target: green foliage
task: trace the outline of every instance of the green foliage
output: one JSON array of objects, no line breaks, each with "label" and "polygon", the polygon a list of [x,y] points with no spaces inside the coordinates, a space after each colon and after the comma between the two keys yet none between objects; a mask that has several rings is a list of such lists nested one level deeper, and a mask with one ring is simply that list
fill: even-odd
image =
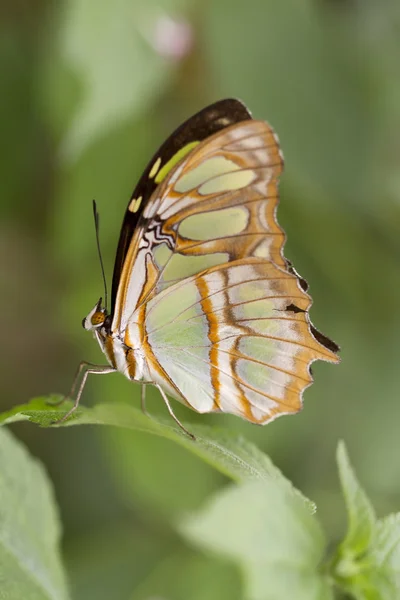
[{"label": "green foliage", "polygon": [[[100,4],[95,1],[72,0],[67,4],[62,24],[58,51],[66,68],[77,76],[80,86],[80,102],[76,104],[75,114],[65,135],[62,149],[68,159],[76,159],[87,145],[122,122],[134,112],[141,112],[158,90],[166,85],[173,72],[173,65],[153,50],[145,38],[152,36],[148,14],[134,15],[132,4],[129,0],[118,0],[112,3],[104,2]],[[165,8],[169,11],[181,10],[186,4],[181,0],[167,0]],[[50,82],[49,95],[57,97],[57,90],[52,90]],[[155,10],[158,6],[153,0],[149,3]],[[136,35],[132,35],[132,29],[136,29]],[[111,78],[113,85],[107,85]],[[90,28],[90,36],[86,35]],[[92,19],[95,12],[96,20]],[[142,93],[137,93],[138,87]]]},{"label": "green foliage", "polygon": [[368,548],[372,538],[376,521],[374,511],[370,502],[357,480],[352,469],[344,444],[340,443],[338,447],[337,457],[340,479],[346,503],[349,524],[347,534],[341,545],[341,550],[344,555],[348,553],[357,556],[361,556]]},{"label": "green foliage", "polygon": [[242,567],[245,583],[245,598],[249,600],[277,600],[291,598],[298,600],[315,600],[332,598],[332,594],[327,576],[319,571],[325,548],[325,540],[321,527],[309,508],[299,496],[291,492],[276,479],[263,482],[252,482],[224,490],[197,515],[189,519],[181,527],[187,538],[205,549],[220,553],[236,561]]},{"label": "green foliage", "polygon": [[69,596],[66,586],[59,548],[60,530],[58,512],[56,508],[52,487],[41,464],[30,456],[21,443],[16,440],[9,431],[1,429],[0,434],[0,598],[7,600],[68,600]]},{"label": "green foliage", "polygon": [[[202,425],[186,424],[191,433],[196,436],[195,442],[177,426],[171,419],[149,418],[141,411],[129,405],[123,404],[104,404],[89,408],[80,406],[76,412],[68,421],[61,423],[55,427],[65,427],[86,424],[109,425],[146,432],[162,436],[174,441],[195,454],[232,479],[238,481],[250,479],[276,479],[281,481],[283,486],[291,488],[291,484],[273,464],[269,458],[255,446],[247,441],[242,437],[225,430],[220,430]],[[0,424],[9,424],[21,421],[28,420],[45,427],[52,426],[53,422],[62,417],[72,405],[68,400],[60,407],[50,406],[57,398],[50,398],[37,398],[26,404],[18,406],[0,416]]]},{"label": "green foliage", "polygon": [[341,484],[346,504],[348,516],[348,531],[346,536],[341,545],[341,551],[343,555],[350,554],[356,556],[360,556],[366,551],[372,540],[376,520],[373,508],[369,500],[364,491],[359,484],[351,467],[344,443],[339,443],[337,454],[337,459]]},{"label": "green foliage", "polygon": [[346,591],[358,600],[390,600],[398,596],[400,592],[399,581],[400,559],[400,525],[399,521],[400,513],[377,521],[371,503],[359,483],[350,464],[344,444],[340,443],[338,448],[337,457],[342,488],[346,503],[348,518],[348,531],[343,541],[339,546],[333,561],[333,571],[338,584]]},{"label": "green foliage", "polygon": [[381,519],[377,522],[374,534],[374,539],[370,549],[371,558],[376,567],[379,572],[379,580],[385,593],[381,597],[386,598],[394,597],[400,588],[400,514],[393,514]]},{"label": "green foliage", "polygon": [[[291,596],[299,600],[333,600],[335,585],[356,600],[392,600],[400,591],[400,514],[377,520],[370,502],[357,480],[348,458],[344,443],[339,444],[337,453],[340,478],[348,515],[347,532],[331,558],[326,558],[326,539],[321,525],[317,519],[314,505],[292,486],[265,454],[239,436],[194,424],[190,426],[196,437],[194,442],[173,423],[149,418],[130,405],[97,405],[92,409],[81,407],[70,420],[55,427],[89,424],[105,425],[143,431],[165,437],[179,444],[233,479],[237,483],[219,492],[196,513],[176,520],[175,528],[188,542],[209,554],[209,558],[198,556],[188,551],[177,551],[161,562],[158,571],[136,588],[131,600],[136,600],[167,591],[174,597],[184,600],[192,587],[197,586],[192,598],[218,598],[222,588],[231,589],[229,597],[239,599],[239,580],[232,566],[210,557],[218,555],[238,566],[243,576],[243,592],[245,600],[285,600]],[[1,557],[2,578],[8,586],[10,600],[23,596],[32,599],[67,598],[61,567],[58,560],[58,532],[55,505],[41,467],[30,458],[3,429],[0,434],[1,464],[8,465],[2,482]],[[26,420],[48,427],[68,409],[50,406],[42,397],[0,415],[0,425]],[[178,582],[173,575],[176,565],[182,565],[186,576]]]}]

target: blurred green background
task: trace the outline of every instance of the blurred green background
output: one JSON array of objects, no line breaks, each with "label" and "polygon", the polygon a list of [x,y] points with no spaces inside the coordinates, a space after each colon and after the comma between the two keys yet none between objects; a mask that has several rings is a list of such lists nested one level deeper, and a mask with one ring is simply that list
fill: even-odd
[{"label": "blurred green background", "polygon": [[[279,135],[287,163],[281,186],[279,221],[289,235],[285,254],[309,283],[314,303],[311,314],[314,324],[342,346],[342,363],[337,367],[321,362],[314,366],[315,384],[306,392],[304,411],[259,429],[232,416],[199,416],[175,404],[178,417],[236,430],[265,450],[297,487],[318,504],[319,514],[333,543],[343,534],[344,514],[333,456],[338,439],[344,437],[357,472],[381,515],[400,508],[400,344],[400,3],[395,0],[247,0],[106,0],[3,0],[0,9],[1,212],[0,273],[2,307],[1,410],[40,394],[68,392],[79,360],[103,361],[96,343],[81,329],[81,322],[102,292],[90,201],[96,197],[101,215],[101,241],[109,282],[123,213],[135,183],[156,148],[182,120],[212,101],[233,95],[243,100],[257,118],[269,120]],[[210,467],[171,442],[148,435],[104,428],[83,427],[48,431],[21,423],[13,430],[46,465],[54,483],[64,526],[64,549],[74,600],[240,599],[240,578],[232,566],[188,548],[175,531],[174,525],[187,510],[197,507],[226,480]],[[106,401],[139,403],[139,388],[117,375],[89,380],[83,403]],[[149,411],[166,413],[159,396],[150,396]]]}]

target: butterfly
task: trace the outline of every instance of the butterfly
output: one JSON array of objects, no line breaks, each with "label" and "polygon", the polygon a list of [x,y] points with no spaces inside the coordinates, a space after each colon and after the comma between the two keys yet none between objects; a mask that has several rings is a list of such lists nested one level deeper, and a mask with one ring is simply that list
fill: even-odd
[{"label": "butterfly", "polygon": [[83,322],[84,328],[93,333],[108,360],[107,367],[81,362],[70,396],[75,404],[62,420],[68,418],[77,407],[89,373],[102,374],[119,371],[131,380],[142,384],[142,404],[144,408],[146,384],[157,386],[170,413],[186,432],[174,414],[168,395],[200,413],[221,412],[235,414],[251,422],[264,424],[281,415],[301,410],[303,392],[312,382],[310,364],[317,359],[338,363],[338,346],[313,327],[307,314],[311,304],[306,282],[283,255],[285,235],[276,218],[278,199],[278,178],[283,168],[283,159],[276,134],[266,122],[253,119],[247,108],[237,99],[224,99],[204,108],[181,125],[160,148],[147,166],[129,201],[121,229],[113,274],[110,312],[99,300]]}]

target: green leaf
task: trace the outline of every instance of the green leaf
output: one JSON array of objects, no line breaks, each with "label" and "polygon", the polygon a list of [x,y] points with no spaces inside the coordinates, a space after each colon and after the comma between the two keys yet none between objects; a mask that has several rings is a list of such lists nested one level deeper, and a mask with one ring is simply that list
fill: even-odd
[{"label": "green leaf", "polygon": [[99,436],[105,447],[106,459],[118,492],[124,503],[137,509],[139,505],[149,515],[158,520],[165,519],[167,523],[175,516],[185,511],[197,509],[208,496],[219,488],[224,478],[211,466],[194,454],[182,450],[181,446],[164,437],[148,435],[142,432],[118,428],[102,428]]},{"label": "green leaf", "polygon": [[341,552],[357,557],[368,549],[374,533],[375,521],[375,515],[374,510],[369,500],[357,479],[351,466],[344,442],[340,442],[337,451],[337,459],[341,484],[346,504],[348,517],[348,530],[346,536],[341,545]]},{"label": "green leaf", "polygon": [[371,550],[371,554],[374,561],[379,569],[382,589],[387,590],[386,595],[382,596],[389,599],[400,596],[400,512],[378,520],[375,534]]},{"label": "green leaf", "polygon": [[[166,87],[177,63],[166,58],[155,49],[157,30],[161,27],[165,12],[160,8],[159,3],[151,0],[142,8],[128,0],[107,1],[99,3],[94,0],[72,0],[66,4],[60,29],[59,52],[62,61],[81,82],[81,99],[64,141],[64,151],[68,157],[76,158],[88,144],[127,118],[144,110],[152,99]],[[167,13],[179,11],[186,3],[179,0],[164,1]],[[56,89],[48,93],[60,102]]]},{"label": "green leaf", "polygon": [[[302,496],[272,463],[268,456],[242,437],[229,431],[196,424],[184,424],[196,437],[195,441],[188,437],[171,419],[150,418],[141,411],[130,405],[119,403],[113,404],[100,404],[92,408],[80,406],[69,420],[55,427],[65,427],[86,424],[108,425],[137,430],[161,436],[174,441],[201,458],[227,476],[237,481],[253,479],[264,480],[277,480],[292,493],[308,504],[310,510],[314,510],[314,505]],[[54,421],[61,418],[72,405],[68,400],[61,406],[52,406],[48,403],[56,401],[57,397],[43,398],[34,398],[31,402],[16,407],[10,411],[0,414],[0,425],[23,421],[30,421],[45,427],[51,426]]]},{"label": "green leaf", "polygon": [[396,514],[393,514],[381,519],[377,523],[376,532],[374,542],[374,551],[378,564],[389,564],[400,578],[400,513]]},{"label": "green leaf", "polygon": [[59,550],[60,529],[58,516],[52,489],[42,465],[28,454],[25,448],[6,430],[0,430],[0,588],[0,597],[9,600],[68,600],[68,595]]},{"label": "green leaf", "polygon": [[251,600],[286,600],[291,597],[300,600],[328,600],[333,598],[329,582],[320,569],[325,547],[325,539],[318,521],[298,494],[294,494],[278,480],[271,480],[260,482],[254,481],[226,489],[217,495],[207,507],[194,516],[188,518],[180,527],[184,535],[193,543],[209,551],[215,552],[233,560],[241,566],[245,579],[245,597]]},{"label": "green leaf", "polygon": [[400,592],[399,582],[400,566],[400,522],[397,514],[381,521],[377,521],[372,505],[358,481],[350,464],[345,446],[342,441],[338,446],[337,457],[340,477],[348,514],[348,531],[343,541],[339,546],[333,564],[333,574],[339,587],[344,590],[358,600],[393,600]]}]

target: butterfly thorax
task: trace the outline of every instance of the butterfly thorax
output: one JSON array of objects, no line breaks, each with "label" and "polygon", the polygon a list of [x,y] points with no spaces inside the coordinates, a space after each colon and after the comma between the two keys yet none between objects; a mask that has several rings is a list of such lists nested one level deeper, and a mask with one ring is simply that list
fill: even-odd
[{"label": "butterfly thorax", "polygon": [[108,314],[106,309],[102,307],[102,299],[100,299],[82,322],[84,329],[92,332],[100,347],[111,366],[125,375],[128,379],[139,381],[149,379],[147,364],[142,349],[141,350],[139,327],[135,328],[135,322],[130,323],[129,331],[122,332],[120,331],[112,331],[112,315]]}]

